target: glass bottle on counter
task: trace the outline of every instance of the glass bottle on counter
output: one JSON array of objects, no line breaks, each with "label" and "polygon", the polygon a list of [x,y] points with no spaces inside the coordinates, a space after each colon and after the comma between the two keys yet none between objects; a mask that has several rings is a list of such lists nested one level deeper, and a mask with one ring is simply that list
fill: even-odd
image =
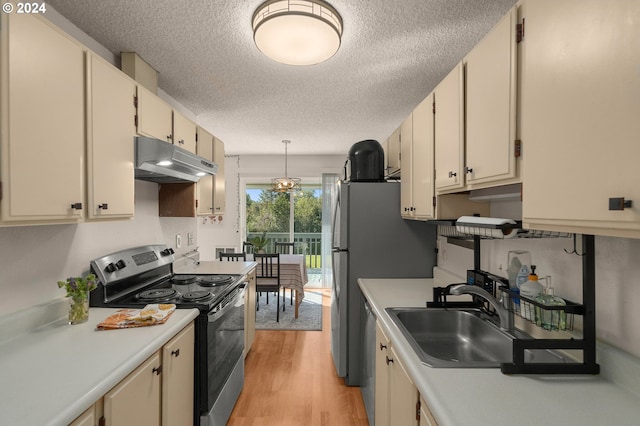
[{"label": "glass bottle on counter", "polygon": [[[561,309],[546,309],[536,306],[535,309],[535,321],[537,325],[546,330],[550,330],[554,331],[561,330],[566,330],[566,312]],[[566,302],[561,298],[554,295],[554,290],[551,284],[551,277],[548,276],[541,279],[546,281],[546,287],[543,292],[535,298],[535,301],[541,304],[551,307],[566,306]]]}]

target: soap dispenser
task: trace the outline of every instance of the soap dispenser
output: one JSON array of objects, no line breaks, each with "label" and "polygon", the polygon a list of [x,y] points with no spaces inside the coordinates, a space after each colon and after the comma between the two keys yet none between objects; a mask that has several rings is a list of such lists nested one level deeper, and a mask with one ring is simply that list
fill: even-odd
[{"label": "soap dispenser", "polygon": [[[535,309],[535,321],[537,325],[546,330],[552,330],[554,331],[566,329],[566,312],[562,309],[546,309],[536,306]],[[549,276],[540,279],[546,281],[546,286],[542,294],[538,295],[535,299],[535,301],[543,305],[551,307],[566,306],[566,302],[562,298],[555,296],[553,287],[551,285],[551,277]]]},{"label": "soap dispenser", "polygon": [[[531,272],[528,277],[528,281],[520,287],[520,295],[531,300],[535,300],[535,298],[543,292],[544,288],[538,281],[538,277],[535,272],[536,266],[531,264]],[[535,321],[534,305],[531,303],[521,299],[521,314],[526,320]]]}]

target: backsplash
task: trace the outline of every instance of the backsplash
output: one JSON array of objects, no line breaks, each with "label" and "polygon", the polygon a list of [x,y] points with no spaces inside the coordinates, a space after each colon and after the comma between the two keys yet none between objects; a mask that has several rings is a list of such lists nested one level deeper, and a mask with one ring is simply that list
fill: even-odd
[{"label": "backsplash", "polygon": [[[43,303],[55,298],[64,297],[64,291],[57,287],[56,282],[71,276],[77,276],[88,272],[90,260],[111,252],[134,246],[156,243],[164,243],[175,249],[175,235],[181,233],[183,243],[182,248],[176,251],[178,255],[188,252],[197,246],[197,229],[196,220],[192,218],[158,218],[158,184],[136,180],[135,187],[135,219],[124,221],[85,223],[70,225],[50,225],[0,228],[0,316],[34,305]],[[187,246],[187,233],[194,234],[194,245]]]}]

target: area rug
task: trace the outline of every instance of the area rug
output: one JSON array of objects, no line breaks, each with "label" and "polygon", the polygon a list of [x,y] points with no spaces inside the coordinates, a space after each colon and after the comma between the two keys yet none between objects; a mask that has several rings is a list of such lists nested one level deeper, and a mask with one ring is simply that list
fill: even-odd
[{"label": "area rug", "polygon": [[266,294],[263,293],[259,301],[259,309],[256,313],[256,329],[269,330],[298,330],[313,331],[322,330],[322,294],[314,292],[309,290],[305,290],[305,296],[299,308],[299,315],[297,319],[295,317],[295,307],[291,304],[290,291],[287,289],[285,298],[286,310],[282,312],[282,299],[280,307],[280,321],[276,323],[276,301],[273,293],[269,295],[269,304],[266,304]]}]

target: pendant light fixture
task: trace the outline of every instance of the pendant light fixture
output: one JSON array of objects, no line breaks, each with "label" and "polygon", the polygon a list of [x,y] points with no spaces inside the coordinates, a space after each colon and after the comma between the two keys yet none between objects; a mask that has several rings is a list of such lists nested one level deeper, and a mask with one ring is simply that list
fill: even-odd
[{"label": "pendant light fixture", "polygon": [[282,143],[285,144],[285,177],[275,178],[272,179],[272,191],[282,193],[291,193],[300,190],[300,178],[292,178],[288,177],[287,164],[287,146],[292,142],[289,140],[283,140]]},{"label": "pendant light fixture", "polygon": [[321,0],[269,0],[261,5],[254,13],[252,20],[252,25],[255,43],[259,50],[268,57],[278,62],[291,65],[311,65],[321,63],[332,57],[340,47],[342,32],[342,19],[335,9],[327,3]]}]

